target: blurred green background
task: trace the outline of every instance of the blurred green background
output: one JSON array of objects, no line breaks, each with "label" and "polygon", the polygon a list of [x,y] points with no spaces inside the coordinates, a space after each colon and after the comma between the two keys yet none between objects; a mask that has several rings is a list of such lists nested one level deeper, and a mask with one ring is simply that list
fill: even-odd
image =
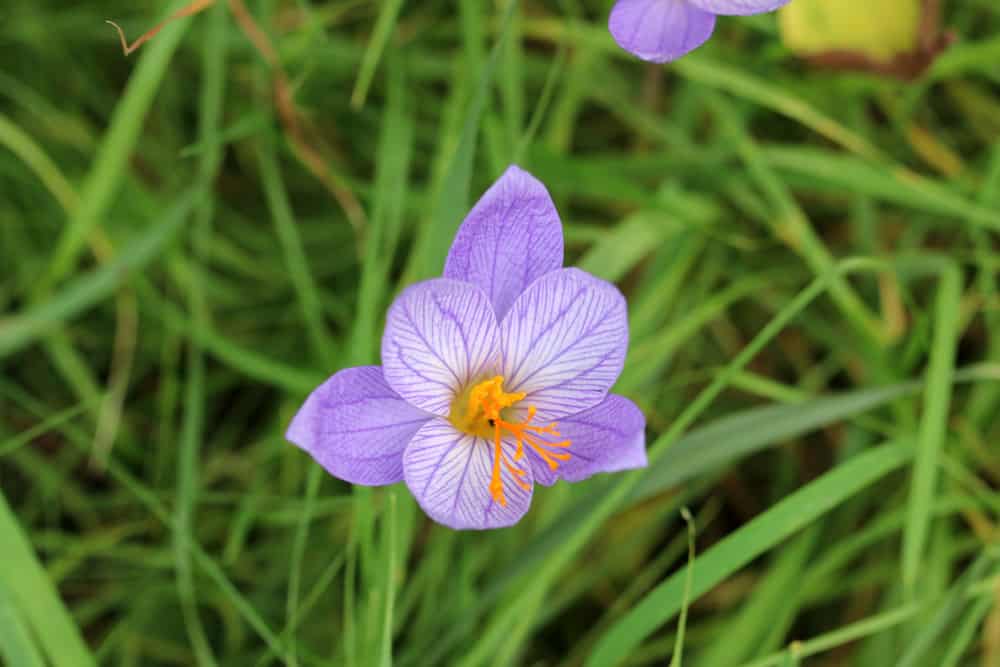
[{"label": "blurred green background", "polygon": [[[1000,6],[993,0],[944,1],[941,16],[955,43],[908,80],[866,71],[829,70],[783,46],[777,15],[721,19],[709,45],[670,66],[645,65],[618,50],[606,32],[610,1],[365,1],[271,0],[223,3],[173,24],[126,59],[107,18],[135,37],[184,4],[5,0],[0,17],[0,661],[13,666],[324,665],[332,666],[665,665],[719,666],[999,666],[1000,372]],[[548,184],[565,223],[568,261],[619,284],[630,301],[631,352],[617,390],[637,400],[649,419],[650,469],[536,491],[530,514],[514,529],[455,533],[427,521],[404,488],[357,489],[331,478],[282,436],[305,393],[342,366],[376,362],[383,312],[402,284],[439,273],[451,235],[470,204],[515,160]],[[840,0],[841,10],[862,13],[874,2]],[[698,555],[689,571],[689,529]]]}]

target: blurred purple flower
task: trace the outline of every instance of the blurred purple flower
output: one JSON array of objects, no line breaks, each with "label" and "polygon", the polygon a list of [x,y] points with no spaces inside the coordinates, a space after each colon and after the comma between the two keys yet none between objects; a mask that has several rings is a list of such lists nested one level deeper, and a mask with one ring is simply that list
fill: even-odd
[{"label": "blurred purple flower", "polygon": [[618,0],[611,12],[609,20],[609,29],[616,42],[625,50],[644,60],[659,63],[677,59],[703,44],[713,32],[716,15],[748,15],[773,11],[791,0]]},{"label": "blurred purple flower", "polygon": [[335,476],[355,484],[384,485],[405,481],[421,507],[433,520],[456,529],[484,529],[508,526],[520,520],[530,505],[534,483],[552,485],[556,480],[579,481],[596,474],[646,466],[644,415],[629,399],[607,393],[622,371],[628,340],[626,301],[615,286],[575,268],[564,268],[561,223],[547,189],[530,174],[512,165],[480,199],[458,230],[445,265],[444,277],[415,284],[404,290],[389,309],[381,350],[383,366],[351,367],[335,374],[309,396],[290,425],[286,436]]}]

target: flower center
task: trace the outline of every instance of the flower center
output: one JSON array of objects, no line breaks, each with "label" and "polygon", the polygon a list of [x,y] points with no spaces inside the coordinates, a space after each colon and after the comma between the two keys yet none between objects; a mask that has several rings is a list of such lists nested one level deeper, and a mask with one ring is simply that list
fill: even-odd
[{"label": "flower center", "polygon": [[[505,468],[512,474],[515,482],[525,490],[531,488],[524,479],[525,471],[514,463],[523,459],[525,444],[530,448],[555,471],[561,462],[571,459],[568,451],[551,451],[570,448],[571,441],[549,442],[538,436],[547,435],[561,438],[556,421],[542,427],[531,423],[536,413],[535,406],[528,406],[527,418],[522,422],[509,421],[508,410],[526,397],[524,392],[507,393],[503,389],[503,377],[496,376],[479,383],[458,395],[452,403],[449,418],[452,424],[461,431],[492,441],[494,446],[494,460],[489,490],[494,500],[502,506],[506,506],[501,470]],[[517,448],[512,461],[507,457],[501,446],[503,434],[513,435],[516,440]]]}]

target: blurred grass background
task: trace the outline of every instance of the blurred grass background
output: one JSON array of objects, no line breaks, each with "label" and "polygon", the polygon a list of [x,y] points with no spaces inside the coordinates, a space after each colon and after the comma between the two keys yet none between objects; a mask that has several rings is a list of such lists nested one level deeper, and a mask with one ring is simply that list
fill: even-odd
[{"label": "blurred grass background", "polygon": [[[685,665],[1000,666],[1000,494],[1000,284],[1000,6],[992,0],[945,1],[943,17],[959,40],[915,82],[818,70],[798,60],[781,45],[775,15],[721,20],[709,45],[671,66],[648,66],[618,51],[605,30],[609,1],[448,2],[263,0],[218,6],[172,25],[126,60],[107,18],[135,37],[184,4],[7,0],[0,13],[0,657],[7,665],[401,665],[664,665],[682,644]],[[630,300],[632,347],[619,387],[648,414],[650,469],[537,491],[529,515],[514,529],[458,534],[428,522],[404,488],[356,489],[329,477],[282,436],[306,392],[342,366],[376,362],[383,312],[402,284],[439,273],[452,233],[471,203],[514,160],[548,184],[564,220],[568,261],[619,284]],[[698,556],[687,570],[690,528]]]}]

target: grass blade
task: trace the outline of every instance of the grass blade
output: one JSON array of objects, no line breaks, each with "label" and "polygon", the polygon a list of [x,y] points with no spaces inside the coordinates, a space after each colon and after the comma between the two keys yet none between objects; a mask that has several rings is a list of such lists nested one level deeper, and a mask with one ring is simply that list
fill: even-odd
[{"label": "grass blade", "polygon": [[9,592],[8,601],[16,605],[38,639],[45,653],[54,665],[70,665],[86,667],[96,664],[73,618],[61,600],[47,573],[35,554],[27,536],[20,527],[2,492],[0,492],[0,544],[4,545],[4,565],[0,570],[0,589]]},{"label": "grass blade", "polygon": [[[755,558],[769,550],[834,507],[860,492],[879,479],[907,463],[911,456],[910,448],[894,442],[855,457],[790,495],[707,551],[700,557],[695,572],[693,592],[696,599]],[[617,665],[640,645],[642,640],[678,613],[683,596],[684,576],[679,572],[656,587],[600,639],[586,663],[587,667],[600,667]]]},{"label": "grass blade", "polygon": [[[89,232],[105,216],[125,175],[129,159],[140,137],[144,120],[175,51],[187,29],[190,21],[179,21],[166,27],[142,54],[125,93],[116,108],[109,127],[97,152],[90,171],[80,192],[80,204],[57,242],[47,274],[39,284],[38,293],[44,293],[71,270]],[[166,11],[170,16],[187,3],[182,0],[177,0]]]},{"label": "grass blade", "polygon": [[17,609],[2,583],[0,583],[0,655],[8,665],[19,667],[46,667],[43,659],[29,633],[19,617]]},{"label": "grass blade", "polygon": [[158,220],[154,222],[144,234],[121,252],[115,260],[77,279],[73,283],[51,298],[14,317],[0,322],[0,359],[16,352],[112,295],[121,283],[132,273],[142,268],[158,256],[179,230],[189,215],[197,197],[198,192],[190,192],[185,195]]},{"label": "grass blade", "polygon": [[382,5],[369,43],[359,69],[356,83],[351,98],[352,108],[359,109],[363,106],[380,58],[396,24],[404,0],[386,0]]},{"label": "grass blade", "polygon": [[934,310],[934,331],[924,394],[924,412],[919,432],[911,482],[909,509],[903,542],[901,568],[904,587],[910,598],[914,597],[932,517],[931,509],[935,498],[940,454],[946,435],[960,322],[959,312],[961,299],[961,275],[955,267],[943,271],[937,292]]}]

